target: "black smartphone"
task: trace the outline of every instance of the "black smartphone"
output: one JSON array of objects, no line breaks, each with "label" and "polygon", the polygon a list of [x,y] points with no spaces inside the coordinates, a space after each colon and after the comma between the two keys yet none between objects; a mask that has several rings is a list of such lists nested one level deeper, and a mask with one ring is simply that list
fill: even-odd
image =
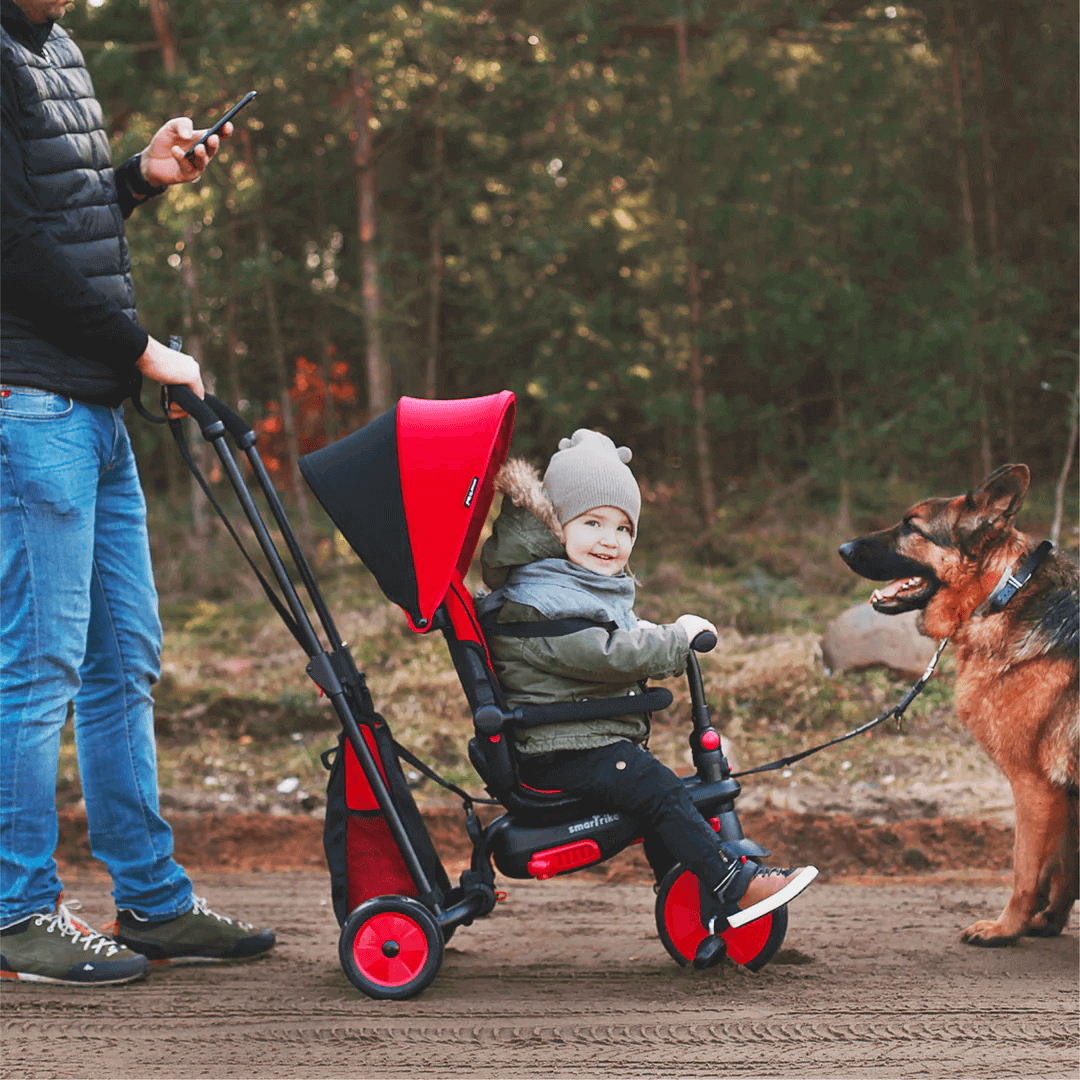
[{"label": "black smartphone", "polygon": [[219,134],[225,124],[237,114],[257,96],[257,91],[251,91],[227,112],[186,152],[185,157],[190,161],[194,160],[196,147],[205,143],[211,135]]}]

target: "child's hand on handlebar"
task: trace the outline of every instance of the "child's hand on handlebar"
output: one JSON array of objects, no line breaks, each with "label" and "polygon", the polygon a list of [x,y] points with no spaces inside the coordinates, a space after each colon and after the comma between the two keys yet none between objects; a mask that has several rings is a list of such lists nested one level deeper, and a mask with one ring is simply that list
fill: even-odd
[{"label": "child's hand on handlebar", "polygon": [[685,614],[678,617],[675,621],[675,625],[681,627],[687,635],[688,641],[692,642],[699,634],[706,631],[716,635],[716,628],[710,621],[702,617],[690,614]]}]

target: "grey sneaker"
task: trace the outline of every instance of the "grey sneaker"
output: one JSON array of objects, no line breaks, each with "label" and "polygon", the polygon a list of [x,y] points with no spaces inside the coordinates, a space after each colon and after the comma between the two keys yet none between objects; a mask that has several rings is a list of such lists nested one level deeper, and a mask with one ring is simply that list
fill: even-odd
[{"label": "grey sneaker", "polygon": [[275,945],[275,934],[269,929],[257,930],[252,924],[234,920],[210,910],[205,898],[194,896],[192,909],[183,915],[169,920],[155,922],[141,917],[129,909],[119,911],[117,920],[110,928],[117,942],[149,959],[152,964],[171,964],[175,965],[222,962],[256,957],[265,953]]},{"label": "grey sneaker", "polygon": [[109,985],[128,982],[144,977],[150,963],[145,957],[126,948],[74,916],[72,912],[81,906],[76,900],[65,904],[59,900],[55,912],[38,914],[0,931],[0,979],[84,986]]},{"label": "grey sneaker", "polygon": [[818,869],[812,865],[790,869],[783,868],[756,867],[755,871],[738,900],[728,906],[725,914],[729,925],[734,928],[745,925],[790,902],[810,885],[818,875]]}]

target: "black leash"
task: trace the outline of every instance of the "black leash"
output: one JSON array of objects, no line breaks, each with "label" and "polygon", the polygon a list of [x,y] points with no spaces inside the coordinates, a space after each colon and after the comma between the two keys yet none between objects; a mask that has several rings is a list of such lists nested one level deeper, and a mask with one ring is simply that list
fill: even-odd
[{"label": "black leash", "polygon": [[901,701],[879,716],[865,724],[839,737],[801,752],[770,763],[731,774],[734,778],[779,769],[799,761],[826,748],[836,745],[866,732],[894,716],[898,727],[907,708],[924,687],[934,672],[939,658],[949,639],[947,638],[941,641],[924,672]]}]

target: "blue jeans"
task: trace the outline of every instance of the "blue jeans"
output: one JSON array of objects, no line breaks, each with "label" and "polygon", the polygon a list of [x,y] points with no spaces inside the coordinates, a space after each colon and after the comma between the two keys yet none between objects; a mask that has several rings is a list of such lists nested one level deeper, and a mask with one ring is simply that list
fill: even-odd
[{"label": "blue jeans", "polygon": [[122,410],[83,404],[46,391],[0,386],[0,812],[0,927],[54,907],[62,889],[54,856],[59,831],[55,801],[61,730],[73,701],[75,738],[93,855],[105,863],[113,879],[115,904],[155,919],[169,918],[191,909],[191,883],[173,857],[172,831],[159,812],[151,687],[160,674],[161,633],[146,526],[146,507]]}]

